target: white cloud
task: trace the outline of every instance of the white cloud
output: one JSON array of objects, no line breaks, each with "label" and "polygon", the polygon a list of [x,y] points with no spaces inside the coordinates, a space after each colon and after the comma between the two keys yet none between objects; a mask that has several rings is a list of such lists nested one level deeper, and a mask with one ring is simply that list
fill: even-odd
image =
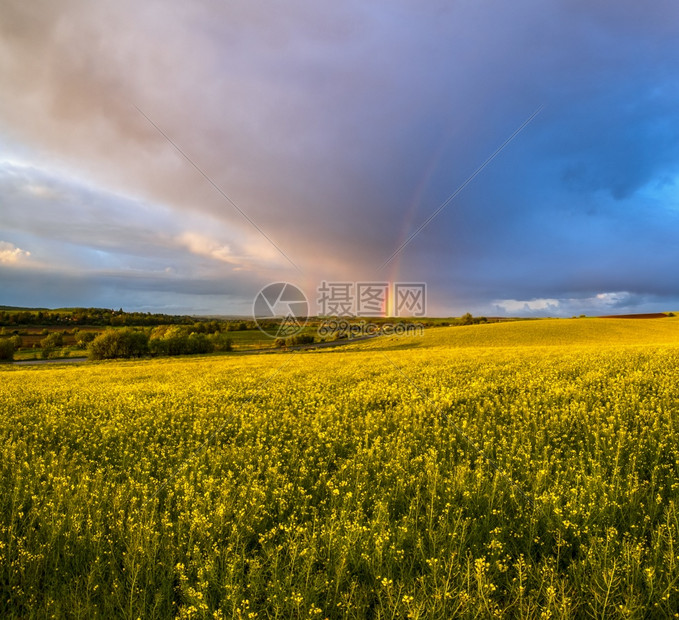
[{"label": "white cloud", "polygon": [[615,306],[623,305],[630,300],[631,296],[629,292],[613,292],[599,293],[593,298],[588,299],[584,301],[603,308]]},{"label": "white cloud", "polygon": [[512,299],[500,300],[494,302],[497,307],[503,311],[510,313],[544,311],[556,311],[559,307],[560,303],[559,299],[540,298],[531,300],[516,300]]},{"label": "white cloud", "polygon": [[13,264],[18,262],[21,260],[30,256],[30,252],[17,247],[13,244],[5,241],[0,241],[0,263],[5,264]]},{"label": "white cloud", "polygon": [[226,245],[220,244],[206,236],[199,233],[187,231],[177,237],[177,241],[191,252],[198,255],[207,257],[218,261],[230,263],[238,263],[231,255],[230,248]]},{"label": "white cloud", "polygon": [[49,187],[45,185],[35,184],[26,184],[23,188],[26,192],[32,195],[40,198],[51,199],[57,198],[59,194],[54,189]]}]

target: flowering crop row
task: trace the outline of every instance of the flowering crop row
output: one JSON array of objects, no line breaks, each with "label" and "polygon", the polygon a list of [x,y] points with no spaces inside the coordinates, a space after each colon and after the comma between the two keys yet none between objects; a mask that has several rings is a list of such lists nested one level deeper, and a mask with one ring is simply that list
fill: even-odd
[{"label": "flowering crop row", "polygon": [[[156,360],[0,370],[0,617],[29,616],[240,618],[667,617],[679,610],[679,344],[670,319],[664,336],[649,326],[648,343],[608,335],[593,342],[590,323],[496,325],[430,330],[422,339],[373,340],[351,348],[261,356]],[[609,327],[619,335],[638,327]]]}]

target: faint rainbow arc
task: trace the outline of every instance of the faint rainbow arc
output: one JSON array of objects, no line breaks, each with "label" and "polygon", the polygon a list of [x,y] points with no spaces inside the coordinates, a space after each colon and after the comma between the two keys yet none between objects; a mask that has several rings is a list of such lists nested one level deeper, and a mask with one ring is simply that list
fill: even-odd
[{"label": "faint rainbow arc", "polygon": [[[439,143],[428,163],[416,187],[402,221],[400,233],[396,247],[400,247],[404,243],[411,233],[412,225],[424,194],[443,157],[446,146],[449,144],[452,132],[448,131],[443,139]],[[398,253],[391,264],[386,280],[389,284],[384,308],[386,316],[393,316],[395,310],[394,283],[398,281],[398,276],[401,264],[402,253]]]}]

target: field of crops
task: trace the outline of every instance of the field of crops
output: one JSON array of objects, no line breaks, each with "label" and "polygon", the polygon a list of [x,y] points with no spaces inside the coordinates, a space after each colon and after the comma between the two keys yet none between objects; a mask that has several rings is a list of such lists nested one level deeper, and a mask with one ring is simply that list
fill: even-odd
[{"label": "field of crops", "polygon": [[674,617],[679,602],[679,318],[647,321],[576,319],[429,329],[422,337],[384,338],[336,349],[264,355],[90,363],[70,366],[0,367],[0,617],[245,618],[305,618]]}]

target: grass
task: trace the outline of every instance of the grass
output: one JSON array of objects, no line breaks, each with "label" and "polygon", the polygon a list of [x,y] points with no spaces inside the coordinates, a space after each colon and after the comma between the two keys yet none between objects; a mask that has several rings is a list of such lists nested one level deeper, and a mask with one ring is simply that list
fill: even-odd
[{"label": "grass", "polygon": [[679,607],[679,521],[677,517],[679,445],[678,403],[679,323],[673,319],[654,321],[582,319],[509,323],[429,330],[421,337],[378,339],[335,349],[266,356],[211,357],[0,369],[0,504],[0,616],[280,618],[671,617]]}]

